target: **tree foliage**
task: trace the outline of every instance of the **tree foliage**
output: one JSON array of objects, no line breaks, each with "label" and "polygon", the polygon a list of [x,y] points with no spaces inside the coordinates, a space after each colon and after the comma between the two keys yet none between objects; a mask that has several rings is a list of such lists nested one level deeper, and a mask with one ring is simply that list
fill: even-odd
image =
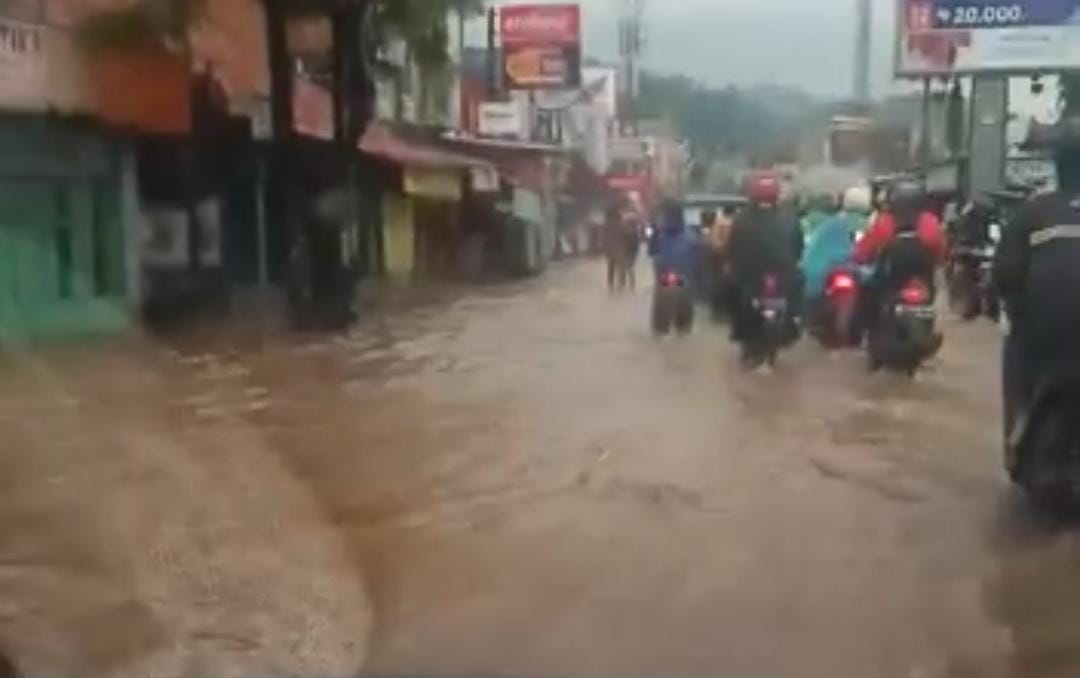
[{"label": "tree foliage", "polygon": [[484,9],[484,0],[377,0],[377,17],[379,25],[386,31],[402,38],[406,43],[419,64],[429,70],[443,66],[447,63],[449,35],[446,19],[451,10],[468,16],[482,13]]},{"label": "tree foliage", "polygon": [[758,158],[790,154],[807,122],[822,116],[824,108],[808,96],[798,91],[765,88],[741,89],[734,86],[713,89],[684,76],[666,76],[645,72],[642,77],[638,114],[647,118],[665,118],[671,120],[688,140],[696,154],[735,153]]},{"label": "tree foliage", "polygon": [[[85,19],[80,26],[81,37],[92,46],[108,46],[122,44],[153,43],[171,45],[184,44],[190,28],[199,18],[208,0],[139,0],[129,6],[100,10]],[[484,0],[372,0],[375,4],[376,23],[380,29],[403,38],[419,64],[428,69],[446,64],[449,38],[446,17],[452,10],[469,16],[483,12]],[[291,12],[298,15],[324,12],[333,4],[323,0],[279,0]]]},{"label": "tree foliage", "polygon": [[161,44],[170,47],[186,44],[189,29],[198,19],[204,9],[206,0],[140,0],[129,6],[98,10],[84,19],[79,26],[79,38],[91,47],[104,47],[135,44]]}]

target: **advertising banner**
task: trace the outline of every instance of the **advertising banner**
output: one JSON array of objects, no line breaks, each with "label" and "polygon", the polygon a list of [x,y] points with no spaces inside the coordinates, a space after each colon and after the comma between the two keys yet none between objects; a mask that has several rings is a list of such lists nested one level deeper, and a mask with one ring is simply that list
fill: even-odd
[{"label": "advertising banner", "polygon": [[478,108],[478,132],[481,136],[523,138],[527,137],[528,131],[528,123],[526,110],[517,102],[485,102],[480,104]]},{"label": "advertising banner", "polygon": [[901,77],[989,72],[1027,74],[1036,72],[1080,68],[1080,0],[899,0],[899,21],[896,72]]},{"label": "advertising banner", "polygon": [[534,90],[578,88],[581,83],[581,14],[579,5],[565,4],[548,5],[515,5],[501,8],[499,16],[499,33],[502,47],[503,71],[507,88],[517,90]]}]

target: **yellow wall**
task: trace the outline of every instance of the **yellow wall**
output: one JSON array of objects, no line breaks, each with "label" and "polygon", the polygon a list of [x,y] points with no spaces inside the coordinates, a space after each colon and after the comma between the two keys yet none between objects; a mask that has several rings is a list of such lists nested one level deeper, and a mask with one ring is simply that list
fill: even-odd
[{"label": "yellow wall", "polygon": [[408,195],[457,202],[462,199],[462,174],[457,170],[445,170],[409,168],[403,173],[403,190]]},{"label": "yellow wall", "polygon": [[413,205],[411,199],[396,193],[389,192],[384,195],[383,206],[384,258],[387,275],[396,278],[409,278],[414,274],[415,260],[415,234]]}]

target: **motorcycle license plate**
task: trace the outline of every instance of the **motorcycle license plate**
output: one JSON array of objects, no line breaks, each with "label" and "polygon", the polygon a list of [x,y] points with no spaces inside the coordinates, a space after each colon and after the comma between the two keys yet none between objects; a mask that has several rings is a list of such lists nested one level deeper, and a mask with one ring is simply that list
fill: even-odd
[{"label": "motorcycle license plate", "polygon": [[927,305],[914,306],[901,304],[896,306],[895,311],[898,317],[906,318],[910,318],[922,320],[932,320],[936,318],[936,310],[933,306]]}]

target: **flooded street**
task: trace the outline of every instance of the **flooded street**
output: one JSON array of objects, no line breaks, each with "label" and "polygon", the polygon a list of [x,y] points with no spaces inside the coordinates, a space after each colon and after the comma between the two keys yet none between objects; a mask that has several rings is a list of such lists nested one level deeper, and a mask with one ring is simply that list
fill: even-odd
[{"label": "flooded street", "polygon": [[611,298],[598,263],[563,264],[536,281],[467,292],[378,313],[345,337],[203,353],[142,346],[82,349],[42,359],[14,356],[0,403],[6,434],[0,504],[0,640],[31,675],[87,675],[76,667],[90,665],[103,675],[483,675],[588,678],[607,676],[989,677],[1070,676],[1080,673],[1080,538],[1034,519],[1001,479],[997,393],[998,330],[987,325],[950,325],[943,355],[916,381],[867,373],[859,355],[830,356],[808,341],[784,357],[775,374],[740,371],[723,329],[703,322],[689,339],[657,341],[647,331],[648,291]]}]

